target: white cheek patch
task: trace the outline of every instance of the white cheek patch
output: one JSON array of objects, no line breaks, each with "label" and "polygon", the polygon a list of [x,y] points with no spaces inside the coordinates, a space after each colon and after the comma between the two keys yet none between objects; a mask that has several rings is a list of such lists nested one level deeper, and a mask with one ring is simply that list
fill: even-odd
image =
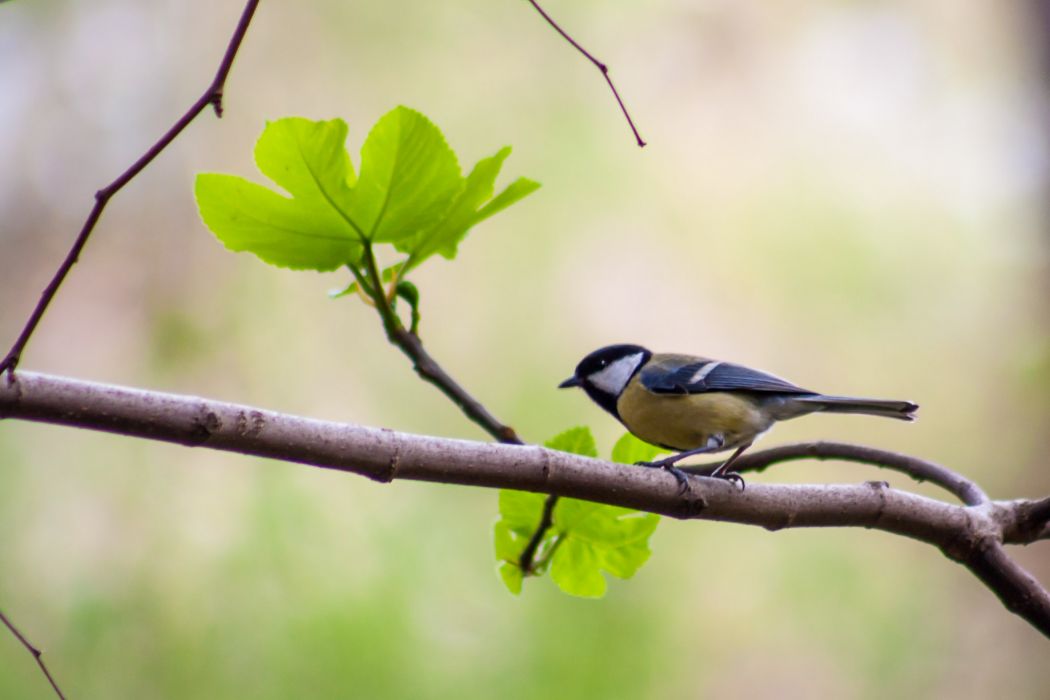
[{"label": "white cheek patch", "polygon": [[615,396],[620,394],[644,358],[642,353],[636,353],[619,359],[598,372],[590,375],[587,379],[591,384],[602,391]]}]

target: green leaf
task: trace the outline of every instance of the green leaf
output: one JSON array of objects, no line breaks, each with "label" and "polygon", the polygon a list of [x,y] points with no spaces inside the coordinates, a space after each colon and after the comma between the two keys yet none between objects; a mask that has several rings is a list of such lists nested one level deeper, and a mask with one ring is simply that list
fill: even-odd
[{"label": "green leaf", "polygon": [[512,594],[517,595],[521,593],[524,577],[520,567],[510,562],[504,561],[499,564],[498,571],[502,580],[507,588]]},{"label": "green leaf", "polygon": [[499,511],[502,521],[512,531],[531,535],[540,521],[546,496],[542,494],[504,489],[499,492]]},{"label": "green leaf", "polygon": [[605,585],[601,570],[625,579],[634,575],[648,559],[651,553],[648,542],[659,522],[659,516],[629,509],[610,506],[573,499],[561,499],[554,511],[554,527],[562,541],[554,554],[551,569],[552,580],[565,592],[586,597],[599,597],[604,594]]},{"label": "green leaf", "polygon": [[597,457],[597,450],[594,438],[588,427],[581,426],[566,430],[546,442],[545,446],[549,448],[588,457]]},{"label": "green leaf", "polygon": [[455,258],[459,244],[473,226],[514,203],[539,188],[539,184],[524,178],[519,178],[491,201],[497,177],[504,161],[512,151],[508,145],[492,156],[479,161],[466,179],[464,188],[441,220],[413,236],[396,243],[398,249],[409,254],[407,269],[414,268],[437,252],[449,259]]},{"label": "green leaf", "polygon": [[524,177],[519,177],[486,205],[480,209],[471,223],[473,225],[498,213],[540,188],[540,183]]},{"label": "green leaf", "polygon": [[525,547],[525,542],[520,542],[522,535],[513,531],[506,521],[498,521],[494,528],[494,545],[496,557],[499,563],[498,571],[509,591],[516,595],[520,593],[524,576],[517,563],[521,550]]},{"label": "green leaf", "polygon": [[[626,542],[618,547],[605,549],[602,554],[602,568],[621,579],[631,578],[643,564],[649,559],[651,552],[648,546],[647,539],[639,539],[631,542]],[[653,529],[659,520],[658,516],[646,513],[646,517],[653,519],[652,525]]]},{"label": "green leaf", "polygon": [[406,107],[399,106],[382,117],[369,133],[361,152],[361,174],[351,198],[351,210],[369,239],[379,242],[396,242],[412,235],[443,216],[464,186],[457,159],[437,127],[421,114]]},{"label": "green leaf", "polygon": [[650,536],[658,520],[658,516],[631,509],[601,504],[575,499],[562,499],[555,510],[553,518],[557,528],[574,536],[585,539],[599,546],[617,547],[624,544],[646,539]]},{"label": "green leaf", "polygon": [[361,257],[360,232],[346,211],[354,175],[344,144],[348,128],[342,120],[315,122],[300,118],[289,118],[268,123],[256,146],[255,159],[260,170],[292,196],[288,197],[237,176],[209,173],[199,174],[196,179],[195,194],[202,220],[230,250],[252,252],[268,263],[294,269],[331,270]]},{"label": "green leaf", "polygon": [[611,455],[611,460],[618,463],[634,465],[639,462],[651,462],[660,454],[667,451],[645,442],[626,432],[614,445]]},{"label": "green leaf", "polygon": [[551,578],[564,592],[581,597],[599,598],[604,596],[607,587],[606,582],[600,571],[599,560],[593,547],[587,543],[575,538],[567,538],[554,553],[551,568]]},{"label": "green leaf", "polygon": [[659,516],[630,509],[604,505],[573,499],[562,499],[555,509],[553,518],[556,530],[570,539],[585,542],[591,547],[594,566],[622,578],[629,578],[643,565],[650,555],[648,542],[659,522]]},{"label": "green leaf", "polygon": [[[255,146],[255,159],[260,171],[286,192],[282,193],[236,176],[208,173],[198,175],[194,191],[203,221],[230,250],[252,252],[270,264],[297,269],[331,270],[343,264],[360,265],[365,242],[391,243],[408,255],[398,268],[401,275],[438,252],[451,259],[469,228],[534,191],[539,184],[521,177],[494,198],[494,183],[510,150],[509,146],[478,162],[466,179],[462,177],[457,158],[436,126],[420,113],[401,105],[383,116],[370,131],[361,150],[361,173],[356,176],[345,146],[347,127],[343,120],[315,121],[290,117],[269,123]],[[342,290],[329,293],[335,298],[356,292],[357,285],[352,283]]]}]

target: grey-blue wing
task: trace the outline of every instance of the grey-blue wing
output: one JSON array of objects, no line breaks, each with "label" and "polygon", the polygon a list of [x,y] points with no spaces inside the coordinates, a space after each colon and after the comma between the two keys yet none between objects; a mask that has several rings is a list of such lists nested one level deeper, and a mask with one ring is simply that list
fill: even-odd
[{"label": "grey-blue wing", "polygon": [[668,393],[687,394],[714,391],[739,391],[808,394],[813,393],[776,376],[731,363],[706,360],[679,364],[673,360],[665,362],[652,362],[640,371],[639,379],[646,388],[655,393]]}]

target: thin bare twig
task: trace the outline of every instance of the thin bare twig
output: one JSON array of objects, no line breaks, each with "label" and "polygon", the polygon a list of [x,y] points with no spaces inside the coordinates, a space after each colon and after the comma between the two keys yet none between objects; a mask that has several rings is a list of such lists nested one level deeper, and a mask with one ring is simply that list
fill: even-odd
[{"label": "thin bare twig", "polygon": [[589,61],[599,69],[613,94],[623,114],[626,119],[639,147],[644,147],[646,143],[641,136],[621,97],[611,79],[607,65],[589,52],[564,30],[539,4],[536,0],[527,0],[551,27],[560,34],[563,38]]},{"label": "thin bare twig", "polygon": [[46,287],[18,337],[0,364],[0,373],[14,371],[29,340],[57,292],[80,255],[109,200],[148,165],[208,106],[212,106],[217,116],[222,117],[222,100],[224,85],[235,57],[260,0],[248,0],[243,10],[214,78],[205,91],[160,139],[112,182],[95,193],[95,201],[77,237],[65,258]]},{"label": "thin bare twig", "polygon": [[[915,457],[885,450],[846,443],[826,441],[819,441],[787,445],[745,454],[733,464],[736,471],[762,471],[774,464],[802,459],[837,460],[861,463],[904,473],[919,482],[929,481],[942,487],[960,499],[964,504],[974,506],[989,502],[989,498],[976,483],[941,465]],[[686,471],[700,475],[709,475],[719,466],[721,462],[682,468]]]},{"label": "thin bare twig", "polygon": [[0,609],[0,619],[4,624],[18,640],[31,654],[35,659],[42,672],[55,692],[61,700],[65,700],[65,696],[58,685],[42,658],[42,651],[30,642],[4,613]]},{"label": "thin bare twig", "polygon": [[532,491],[639,509],[668,516],[752,524],[771,530],[805,527],[865,527],[908,537],[930,544],[971,570],[1014,612],[1050,638],[1050,596],[1032,577],[1006,556],[1001,544],[1027,544],[1038,541],[1047,524],[1037,518],[1050,518],[1048,499],[993,501],[976,506],[954,505],[888,487],[883,483],[811,485],[753,483],[743,492],[722,480],[696,478],[687,497],[679,496],[676,482],[660,470],[639,469],[532,446],[506,445],[412,435],[387,430],[301,418],[239,405],[18,371],[0,382],[0,418],[23,419],[273,458],[355,473],[383,482],[399,479]]}]

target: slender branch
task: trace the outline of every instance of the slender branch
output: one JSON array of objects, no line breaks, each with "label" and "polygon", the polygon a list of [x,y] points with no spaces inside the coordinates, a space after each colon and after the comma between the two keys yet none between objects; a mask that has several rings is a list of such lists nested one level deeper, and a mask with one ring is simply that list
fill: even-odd
[{"label": "slender branch", "polygon": [[646,143],[641,136],[621,97],[611,79],[607,65],[589,52],[567,33],[539,4],[536,0],[527,0],[551,27],[556,31],[572,46],[589,61],[600,70],[627,121],[639,147],[644,147]]},{"label": "slender branch", "polygon": [[225,82],[257,6],[260,0],[248,0],[243,10],[214,78],[203,93],[160,139],[112,182],[95,193],[93,205],[77,237],[65,258],[44,290],[37,304],[16,340],[0,363],[0,373],[14,371],[29,340],[69,272],[78,259],[109,200],[148,165],[210,104],[218,117],[222,116],[222,99]]},{"label": "slender branch", "polygon": [[[367,290],[381,318],[388,340],[412,360],[415,371],[424,380],[438,388],[444,395],[454,402],[467,417],[498,441],[509,444],[524,444],[512,428],[502,423],[450,376],[426,351],[419,337],[404,327],[383,291],[383,286],[370,241],[364,241],[364,262],[369,283]],[[358,278],[359,286],[363,288],[362,280]]]},{"label": "slender branch", "polygon": [[65,700],[65,696],[58,685],[42,658],[42,651],[30,642],[4,613],[0,609],[0,619],[4,624],[18,640],[31,654],[35,659],[42,672],[59,698]]},{"label": "slender branch", "polygon": [[[770,466],[781,462],[805,459],[834,460],[856,462],[893,470],[907,475],[919,482],[929,481],[942,487],[957,497],[966,505],[980,505],[991,500],[976,483],[941,465],[922,459],[885,450],[846,443],[819,441],[787,445],[745,454],[733,464],[736,471],[763,471]],[[708,475],[721,464],[713,463],[705,465],[684,468],[684,470],[700,475]]]},{"label": "slender branch", "polygon": [[881,530],[931,544],[978,576],[1010,609],[1050,638],[1050,595],[1026,572],[1008,558],[1000,544],[1028,544],[1038,540],[1048,523],[1036,519],[1050,517],[1049,499],[993,501],[976,506],[954,505],[895,489],[881,482],[830,485],[752,484],[742,493],[726,481],[697,477],[689,494],[680,497],[675,480],[661,471],[634,468],[532,446],[495,444],[412,435],[388,430],[302,418],[241,405],[93,383],[21,371],[0,382],[0,416],[96,430],[155,440],[273,458],[359,474],[386,483],[394,478],[492,488],[509,488],[584,499],[672,516],[756,525],[771,530],[802,527],[861,527]]}]

